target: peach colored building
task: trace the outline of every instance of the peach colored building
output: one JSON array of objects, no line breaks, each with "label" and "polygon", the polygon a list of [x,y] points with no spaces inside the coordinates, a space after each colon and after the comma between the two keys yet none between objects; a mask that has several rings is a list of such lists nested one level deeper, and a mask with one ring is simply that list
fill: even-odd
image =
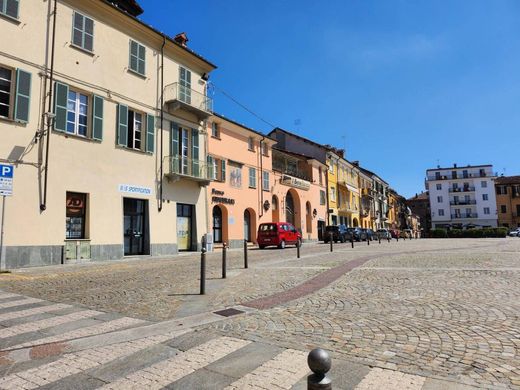
[{"label": "peach colored building", "polygon": [[304,240],[318,240],[318,221],[325,221],[326,207],[325,166],[317,161],[304,156],[279,151],[273,148],[276,141],[263,134],[215,113],[208,121],[208,163],[210,170],[211,181],[208,187],[208,232],[212,233],[215,247],[219,247],[225,242],[230,247],[241,247],[244,239],[255,244],[258,224],[270,222],[289,222],[301,230]]}]

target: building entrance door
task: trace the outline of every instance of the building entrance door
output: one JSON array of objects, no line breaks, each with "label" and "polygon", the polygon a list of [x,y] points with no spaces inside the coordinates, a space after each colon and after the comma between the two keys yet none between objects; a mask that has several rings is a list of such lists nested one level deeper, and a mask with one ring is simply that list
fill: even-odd
[{"label": "building entrance door", "polygon": [[248,241],[249,243],[251,240],[251,223],[250,212],[247,210],[245,210],[244,213],[244,239]]},{"label": "building entrance door", "polygon": [[147,201],[138,199],[124,198],[124,255],[126,256],[147,254],[148,251],[146,247],[147,239]]},{"label": "building entrance door", "polygon": [[188,251],[192,250],[193,224],[194,226],[193,219],[194,214],[193,209],[194,205],[182,204],[178,203],[177,206],[177,242],[179,251]]}]

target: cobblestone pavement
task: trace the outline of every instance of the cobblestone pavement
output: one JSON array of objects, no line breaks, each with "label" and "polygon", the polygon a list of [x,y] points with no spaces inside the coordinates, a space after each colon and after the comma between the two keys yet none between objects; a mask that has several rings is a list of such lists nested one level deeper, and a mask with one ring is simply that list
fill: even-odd
[{"label": "cobblestone pavement", "polygon": [[[306,388],[306,353],[317,346],[329,349],[333,357],[332,377],[335,389],[419,389],[467,390],[473,388],[520,388],[520,240],[507,239],[416,240],[377,244],[338,245],[332,254],[325,245],[305,245],[301,259],[296,259],[294,249],[250,251],[248,270],[241,269],[242,251],[229,251],[228,279],[220,281],[220,254],[208,254],[208,295],[198,297],[198,257],[194,255],[160,260],[137,260],[21,270],[9,275],[0,275],[0,389],[65,388],[280,389],[302,390]],[[232,305],[246,313],[227,318],[211,312]]]}]

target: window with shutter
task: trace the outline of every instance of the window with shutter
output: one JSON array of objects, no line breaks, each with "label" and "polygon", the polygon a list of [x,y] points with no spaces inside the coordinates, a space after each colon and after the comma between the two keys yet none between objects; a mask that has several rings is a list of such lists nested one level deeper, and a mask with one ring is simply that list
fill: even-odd
[{"label": "window with shutter", "polygon": [[94,95],[93,98],[92,121],[92,138],[101,141],[103,137],[103,109],[104,101],[102,97]]},{"label": "window with shutter", "polygon": [[192,170],[192,175],[196,177],[201,177],[199,157],[199,137],[198,130],[195,129],[191,129],[191,136],[192,134],[191,141],[191,148]]},{"label": "window with shutter", "polygon": [[16,85],[16,89],[15,112],[14,119],[21,122],[28,122],[29,114],[30,93],[31,85],[31,74],[20,69],[17,69]]},{"label": "window with shutter", "polygon": [[151,153],[155,152],[154,151],[155,143],[155,123],[156,119],[155,116],[147,114],[146,135],[146,152]]},{"label": "window with shutter", "polygon": [[56,81],[55,86],[54,102],[55,104],[54,112],[55,116],[54,121],[54,129],[57,131],[65,132],[67,128],[67,113],[68,101],[69,89],[68,85],[57,82]]},{"label": "window with shutter", "polygon": [[117,140],[118,145],[131,149],[140,151],[153,153],[155,144],[155,116],[143,113],[136,110],[132,109],[125,105],[120,104],[118,107]]},{"label": "window with shutter", "polygon": [[252,188],[256,188],[256,169],[250,167],[249,170],[249,187]]},{"label": "window with shutter", "polygon": [[87,51],[92,52],[93,50],[94,21],[92,19],[85,16],[77,12],[74,12],[73,17],[72,44],[78,47]]},{"label": "window with shutter", "polygon": [[141,75],[145,76],[145,56],[146,50],[144,46],[135,41],[130,40],[130,46],[129,65],[129,69]]},{"label": "window with shutter", "polygon": [[21,122],[28,123],[29,115],[30,102],[31,80],[31,74],[21,69],[16,69],[0,66],[0,117],[11,119]]},{"label": "window with shutter", "polygon": [[19,0],[0,0],[0,14],[7,16],[11,18],[18,19],[19,17]]}]

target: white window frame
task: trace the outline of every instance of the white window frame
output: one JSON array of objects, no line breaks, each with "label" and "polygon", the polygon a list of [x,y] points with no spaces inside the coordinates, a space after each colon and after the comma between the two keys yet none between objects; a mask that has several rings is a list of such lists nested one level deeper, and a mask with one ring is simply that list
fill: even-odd
[{"label": "white window frame", "polygon": [[439,203],[443,203],[443,197],[441,196],[437,196],[437,202]]},{"label": "white window frame", "polygon": [[248,150],[250,151],[254,151],[254,138],[252,137],[248,137]]},{"label": "white window frame", "polygon": [[442,190],[442,184],[438,183],[436,185],[436,189],[438,190]]},{"label": "white window frame", "polygon": [[212,124],[211,133],[212,137],[216,138],[220,138],[220,130],[218,124],[219,123],[213,122]]},{"label": "white window frame", "polygon": [[485,215],[490,215],[490,208],[488,207],[484,207],[484,208],[483,210]]},{"label": "white window frame", "polygon": [[267,171],[263,171],[262,176],[262,190],[265,191],[270,191],[270,183],[269,172]]},{"label": "white window frame", "polygon": [[482,194],[482,200],[486,201],[490,199],[489,198],[488,194]]},{"label": "white window frame", "polygon": [[331,186],[329,191],[330,195],[331,201],[336,202],[336,188]]},{"label": "white window frame", "polygon": [[438,215],[440,216],[444,216],[444,209],[438,209]]},{"label": "white window frame", "polygon": [[[86,138],[88,137],[89,129],[89,108],[91,97],[83,92],[79,91],[69,88],[69,94],[67,97],[67,102],[66,133]],[[81,134],[79,130],[80,128],[80,116],[85,116],[86,120],[85,130],[85,134]],[[79,107],[84,106],[82,105],[86,106],[86,110],[85,114],[80,114]],[[75,110],[73,111],[69,109],[69,103],[74,102]],[[69,113],[74,113],[74,121],[69,121]],[[81,104],[81,98],[82,96],[86,98],[86,104]],[[69,131],[69,123],[74,125],[73,131]],[[75,100],[70,99],[70,94],[75,94]]]},{"label": "white window frame", "polygon": [[[130,39],[129,50],[129,62],[128,69],[133,72],[139,75],[144,76],[146,75],[146,47],[140,43],[132,39]],[[137,46],[137,56],[132,54],[132,49],[131,51],[132,43],[135,43]],[[132,68],[132,57],[135,58],[135,61],[137,68],[135,69]],[[139,54],[142,48],[144,55],[143,59],[139,58]],[[139,72],[139,66],[142,61],[143,69],[143,73]]]}]

